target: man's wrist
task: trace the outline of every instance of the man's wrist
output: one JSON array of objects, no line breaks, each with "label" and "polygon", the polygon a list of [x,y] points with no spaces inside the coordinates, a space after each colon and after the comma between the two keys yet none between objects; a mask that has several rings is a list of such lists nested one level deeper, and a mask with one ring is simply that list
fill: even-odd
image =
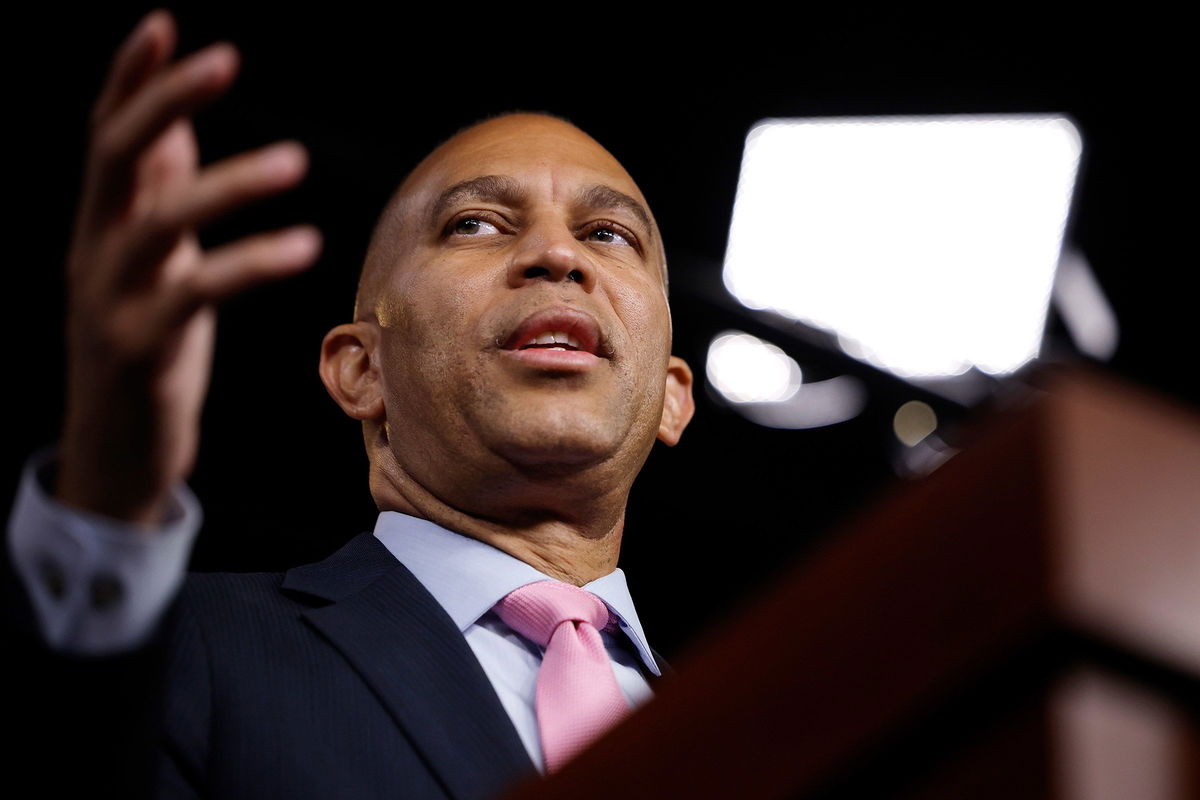
[{"label": "man's wrist", "polygon": [[37,453],[27,464],[9,525],[9,546],[14,564],[26,588],[44,638],[53,648],[81,653],[100,654],[132,648],[149,636],[179,587],[202,516],[198,501],[182,483],[173,489],[160,526],[136,525],[63,505],[52,496],[56,453],[49,450]]}]

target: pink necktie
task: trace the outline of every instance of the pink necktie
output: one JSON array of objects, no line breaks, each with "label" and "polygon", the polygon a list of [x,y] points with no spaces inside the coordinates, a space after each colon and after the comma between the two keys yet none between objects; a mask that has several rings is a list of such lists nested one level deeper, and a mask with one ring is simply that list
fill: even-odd
[{"label": "pink necktie", "polygon": [[510,628],[545,649],[537,679],[535,707],[547,773],[555,771],[629,711],[628,704],[617,683],[599,631],[610,624],[610,614],[603,601],[588,592],[569,584],[553,581],[538,581],[513,591],[496,604],[495,611]]}]

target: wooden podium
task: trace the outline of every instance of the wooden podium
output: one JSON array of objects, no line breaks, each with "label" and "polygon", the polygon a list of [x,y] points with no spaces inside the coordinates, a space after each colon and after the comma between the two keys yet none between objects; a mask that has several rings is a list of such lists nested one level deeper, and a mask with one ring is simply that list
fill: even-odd
[{"label": "wooden podium", "polygon": [[968,447],[924,480],[902,488],[841,532],[740,617],[711,635],[682,660],[651,702],[552,778],[517,788],[514,798],[973,798],[1067,798],[1074,800],[1195,800],[1200,787],[1200,419],[1139,391],[1091,374],[1054,377],[1021,408],[995,418]]}]

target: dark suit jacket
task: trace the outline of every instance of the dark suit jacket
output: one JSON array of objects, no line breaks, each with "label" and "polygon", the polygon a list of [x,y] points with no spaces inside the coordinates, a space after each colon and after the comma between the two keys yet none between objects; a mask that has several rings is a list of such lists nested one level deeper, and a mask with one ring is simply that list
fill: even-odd
[{"label": "dark suit jacket", "polygon": [[192,574],[156,639],[142,651],[112,659],[72,659],[40,648],[32,613],[7,560],[1,557],[5,593],[4,653],[14,710],[7,721],[17,743],[9,770],[14,779],[50,796],[270,798],[491,798],[535,770],[513,726],[465,638],[437,602],[373,535],[364,532],[326,560],[278,574]]},{"label": "dark suit jacket", "polygon": [[533,765],[488,679],[457,627],[432,597],[373,535],[361,534],[327,560],[279,574],[203,574],[191,576],[173,612],[166,641],[165,750],[160,775],[165,796],[239,798],[492,798],[518,779],[534,773]]}]

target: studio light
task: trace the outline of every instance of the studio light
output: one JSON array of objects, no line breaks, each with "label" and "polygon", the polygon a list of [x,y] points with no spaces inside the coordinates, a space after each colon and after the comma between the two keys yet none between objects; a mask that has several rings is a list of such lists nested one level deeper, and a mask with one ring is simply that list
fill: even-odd
[{"label": "studio light", "polygon": [[976,369],[995,376],[1013,372],[1038,355],[1079,163],[1082,139],[1072,122],[1063,116],[956,116],[764,120],[747,137],[724,267],[725,286],[746,307],[773,311],[833,335],[845,353],[904,378],[945,378]]}]

